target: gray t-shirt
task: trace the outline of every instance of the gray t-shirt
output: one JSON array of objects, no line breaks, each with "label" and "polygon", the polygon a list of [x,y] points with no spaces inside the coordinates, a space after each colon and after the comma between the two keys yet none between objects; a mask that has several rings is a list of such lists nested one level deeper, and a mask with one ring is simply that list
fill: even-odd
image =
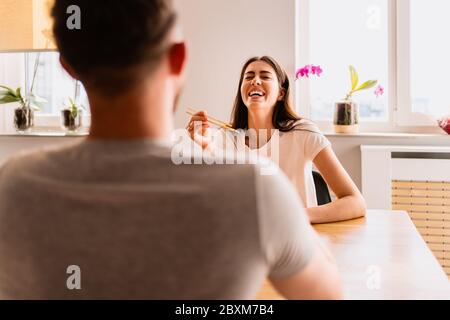
[{"label": "gray t-shirt", "polygon": [[[0,168],[0,299],[120,299],[254,299],[265,277],[284,278],[301,271],[313,254],[313,232],[295,190],[281,171],[274,175],[262,176],[257,165],[175,165],[171,160],[171,148],[157,141],[141,140],[127,142],[99,140],[86,140],[73,145],[37,151],[13,157]],[[81,290],[68,290],[67,281],[74,273],[67,272],[69,266],[79,266]]]}]

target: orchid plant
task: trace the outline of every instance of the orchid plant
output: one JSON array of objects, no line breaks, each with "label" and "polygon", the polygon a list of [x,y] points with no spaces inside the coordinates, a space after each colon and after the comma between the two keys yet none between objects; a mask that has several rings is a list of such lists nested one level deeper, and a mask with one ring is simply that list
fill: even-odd
[{"label": "orchid plant", "polygon": [[81,110],[85,110],[84,106],[80,105],[77,105],[76,101],[78,97],[79,93],[79,81],[77,80],[75,80],[75,88],[74,95],[73,99],[69,97],[69,105],[64,109],[69,110],[70,110],[71,117],[74,119],[76,118]]},{"label": "orchid plant", "polygon": [[[378,83],[378,81],[376,80],[369,80],[359,85],[359,76],[356,70],[353,66],[349,66],[351,81],[351,89],[347,94],[345,100],[350,100],[353,94],[357,92],[375,87]],[[384,88],[380,85],[379,84],[375,90],[374,94],[378,97],[384,94]]]},{"label": "orchid plant", "polygon": [[21,87],[14,89],[4,85],[0,85],[0,104],[19,103],[22,109],[27,109],[31,108],[36,111],[40,111],[43,105],[43,104],[47,102],[45,99],[39,97],[33,93],[35,82],[39,64],[40,54],[38,54],[35,63],[32,81],[29,94],[24,97],[21,91]]},{"label": "orchid plant", "polygon": [[69,98],[69,104],[67,108],[65,109],[70,110],[71,117],[75,119],[78,115],[81,110],[84,110],[84,107],[80,105],[79,107],[72,98]]},{"label": "orchid plant", "polygon": [[[351,99],[352,95],[357,92],[363,90],[369,89],[374,87],[378,84],[378,80],[369,80],[359,85],[359,76],[356,70],[353,66],[350,66],[351,84],[352,85],[351,89],[347,94],[345,100]],[[296,70],[296,80],[299,80],[301,78],[309,78],[310,75],[314,75],[320,77],[324,70],[318,65],[310,64]],[[374,91],[375,96],[378,97],[384,94],[384,88],[379,84]]]}]

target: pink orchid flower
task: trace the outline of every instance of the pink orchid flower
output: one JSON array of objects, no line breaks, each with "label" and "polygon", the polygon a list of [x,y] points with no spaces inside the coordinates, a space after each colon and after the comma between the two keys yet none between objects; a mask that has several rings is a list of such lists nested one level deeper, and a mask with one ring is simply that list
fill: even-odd
[{"label": "pink orchid flower", "polygon": [[296,75],[296,79],[299,79],[301,77],[309,77],[309,66],[305,66],[305,67],[298,69]]},{"label": "pink orchid flower", "polygon": [[319,77],[321,76],[319,75],[321,75],[323,71],[320,66],[311,66],[311,72]]},{"label": "pink orchid flower", "polygon": [[384,94],[384,87],[380,85],[378,85],[375,90],[374,95],[375,93],[376,97],[378,97]]},{"label": "pink orchid flower", "polygon": [[448,134],[450,135],[450,116],[449,116],[439,119],[438,122],[439,126]]},{"label": "pink orchid flower", "polygon": [[298,79],[302,77],[305,77],[309,78],[309,76],[310,74],[319,76],[321,75],[323,71],[320,66],[309,65],[305,65],[304,67],[298,69],[296,73],[296,79]]}]

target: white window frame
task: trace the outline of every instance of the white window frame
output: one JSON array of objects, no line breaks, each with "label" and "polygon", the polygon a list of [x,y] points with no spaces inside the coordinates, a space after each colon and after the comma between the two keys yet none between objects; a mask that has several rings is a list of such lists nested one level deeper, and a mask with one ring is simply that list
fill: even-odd
[{"label": "white window frame", "polygon": [[399,108],[397,110],[397,121],[398,125],[403,126],[413,125],[420,126],[429,126],[436,125],[436,123],[432,116],[412,111],[411,88],[410,73],[411,75],[410,64],[410,4],[409,0],[396,0],[397,4],[397,48],[398,53],[397,66],[398,81],[397,82],[398,104]]},{"label": "white window frame", "polygon": [[[409,37],[410,33],[409,22],[409,0],[388,0],[388,77],[389,81],[388,90],[388,121],[380,121],[372,120],[360,122],[360,132],[426,133],[441,133],[432,117],[427,115],[412,112],[412,107],[410,93],[410,46]],[[310,63],[309,4],[311,0],[296,0],[296,66],[302,66]],[[311,99],[308,81],[296,81],[296,106],[301,115],[307,118],[311,118]],[[333,132],[333,127],[332,121],[314,120],[323,132]]]}]

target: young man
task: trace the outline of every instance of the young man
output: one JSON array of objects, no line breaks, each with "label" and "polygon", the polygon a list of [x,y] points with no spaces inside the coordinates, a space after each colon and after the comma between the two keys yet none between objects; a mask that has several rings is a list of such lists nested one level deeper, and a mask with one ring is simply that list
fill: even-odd
[{"label": "young man", "polygon": [[[185,45],[175,39],[176,13],[170,0],[57,0],[53,11],[55,36],[63,65],[72,76],[82,81],[88,93],[93,121],[89,138],[78,144],[50,150],[42,150],[11,158],[0,171],[0,298],[19,299],[121,298],[130,299],[253,299],[266,276],[270,276],[272,283],[288,298],[341,298],[341,286],[335,265],[320,245],[304,213],[299,214],[301,205],[295,191],[286,178],[280,174],[262,176],[257,165],[215,165],[209,166],[175,165],[171,158],[170,138],[175,105],[182,86],[186,54]],[[67,19],[77,19],[66,12],[80,12],[79,28],[70,28]],[[80,9],[72,11],[67,8],[75,5]]]}]

